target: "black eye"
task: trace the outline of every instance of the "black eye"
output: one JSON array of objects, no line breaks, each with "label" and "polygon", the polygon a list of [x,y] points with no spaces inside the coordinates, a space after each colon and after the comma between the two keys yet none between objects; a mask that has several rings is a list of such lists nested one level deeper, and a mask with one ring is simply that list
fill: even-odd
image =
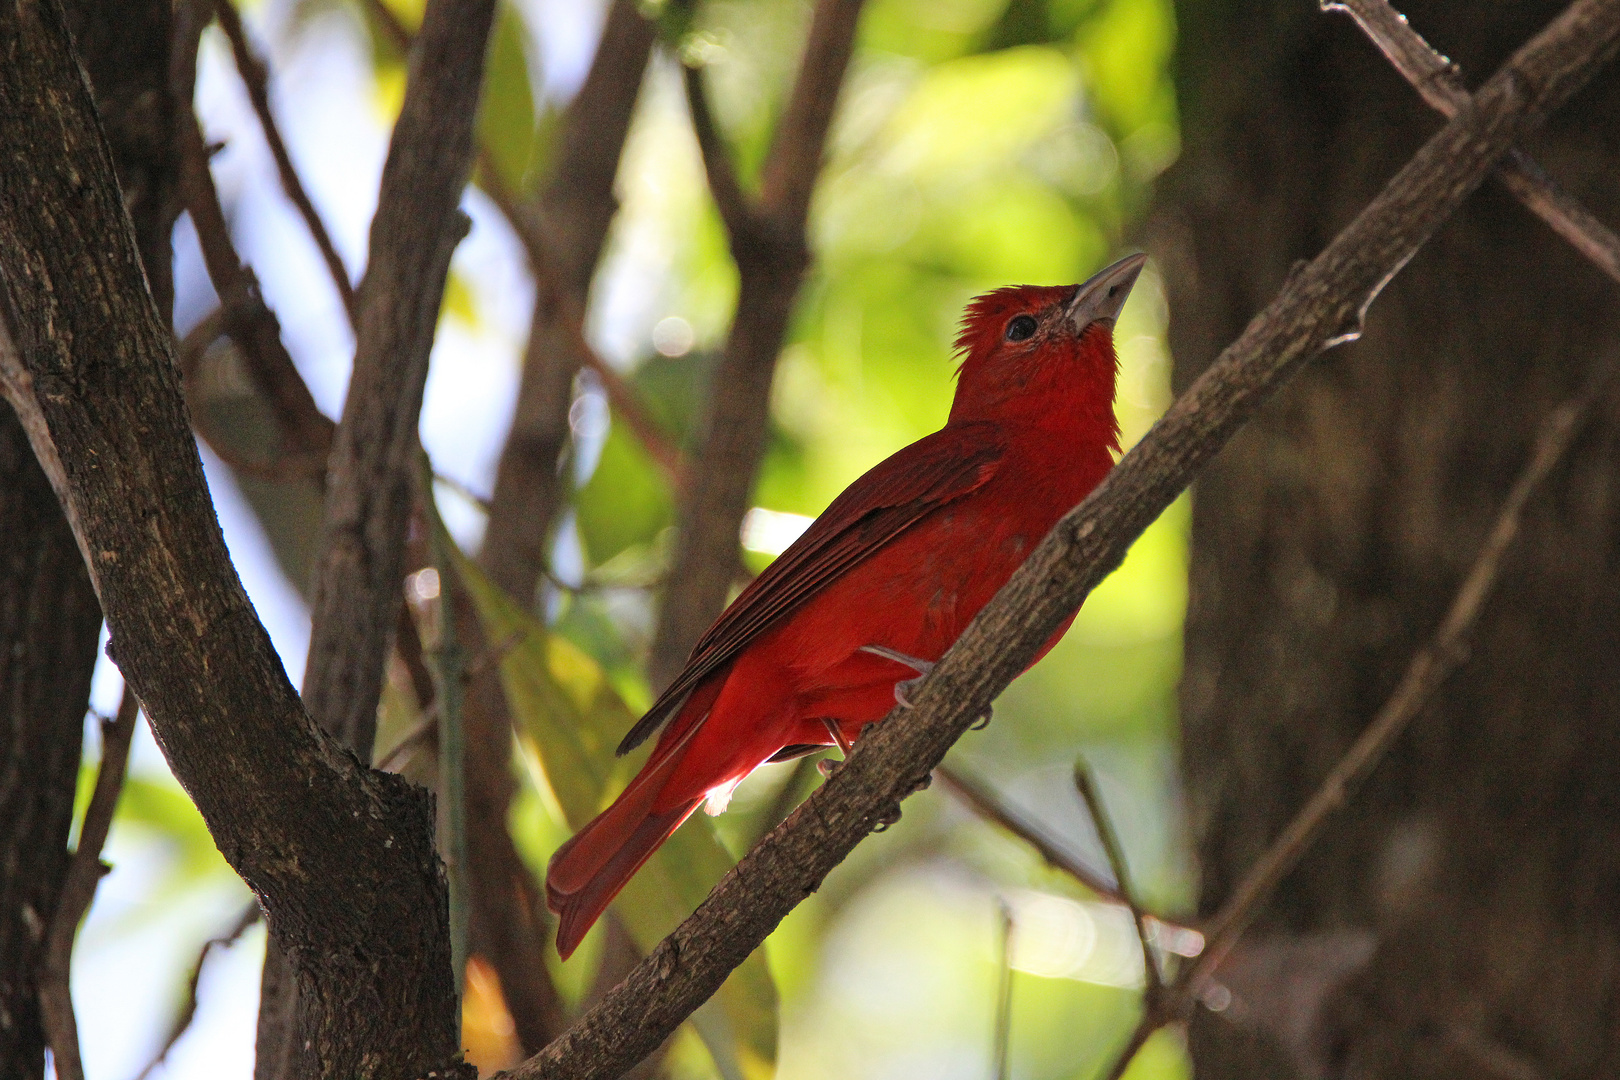
[{"label": "black eye", "polygon": [[1022,341],[1027,339],[1035,333],[1038,324],[1034,318],[1028,315],[1020,315],[1011,320],[1006,329],[1006,339],[1010,341]]}]

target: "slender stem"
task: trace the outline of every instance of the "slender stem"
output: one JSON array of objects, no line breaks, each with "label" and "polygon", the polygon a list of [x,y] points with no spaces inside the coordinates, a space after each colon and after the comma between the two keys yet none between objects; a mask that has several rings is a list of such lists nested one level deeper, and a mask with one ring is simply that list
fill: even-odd
[{"label": "slender stem", "polygon": [[470,918],[464,754],[465,748],[462,709],[467,673],[451,603],[451,584],[455,570],[452,540],[442,520],[432,493],[433,471],[425,453],[421,454],[420,499],[428,518],[430,554],[441,580],[435,641],[429,652],[435,683],[440,756],[439,773],[444,834],[442,840],[448,880],[452,967],[459,988],[462,984],[468,952],[468,930]]},{"label": "slender stem", "polygon": [[996,1080],[1009,1080],[1011,1005],[1013,976],[1012,955],[1015,924],[1013,913],[1005,898],[998,898],[1000,953],[1000,969],[993,1037],[994,1073]]},{"label": "slender stem", "polygon": [[1074,766],[1074,782],[1086,806],[1114,873],[1121,894],[1132,915],[1142,953],[1147,1000],[1151,1006],[1157,1002],[1163,987],[1162,977],[1152,947],[1147,919],[1131,885],[1123,850],[1094,778],[1084,759],[1079,759]]}]

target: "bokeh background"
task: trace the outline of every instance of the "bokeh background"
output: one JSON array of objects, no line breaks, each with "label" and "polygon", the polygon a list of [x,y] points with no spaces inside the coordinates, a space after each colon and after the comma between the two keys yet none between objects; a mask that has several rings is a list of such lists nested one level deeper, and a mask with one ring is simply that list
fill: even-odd
[{"label": "bokeh background", "polygon": [[[997,285],[1075,283],[1130,249],[1155,178],[1177,155],[1177,116],[1168,67],[1175,31],[1168,0],[873,0],[867,6],[809,221],[814,258],[776,375],[769,451],[743,538],[753,570],[766,564],[849,482],[885,456],[942,424],[953,388],[952,336],[966,300]],[[1006,956],[1011,964],[1010,1076],[1087,1078],[1103,1067],[1134,1021],[1143,970],[1129,921],[937,788],[910,799],[900,824],[865,843],[766,945],[779,1000],[778,1074],[783,1080],[994,1077],[994,1024]],[[1091,600],[1062,645],[1002,697],[990,728],[967,736],[950,756],[1088,863],[1107,865],[1070,780],[1078,757],[1093,765],[1147,905],[1170,913],[1188,909],[1191,876],[1177,815],[1175,697],[1185,596],[1185,505],[1176,505]],[[736,273],[706,187],[673,56],[661,48],[647,73],[617,184],[621,202],[587,312],[587,336],[672,432],[689,432],[736,297]],[[72,982],[89,1078],[125,1080],[145,1070],[180,1021],[203,944],[237,926],[252,897],[223,861],[143,727],[105,858],[112,866],[81,934]],[[651,633],[657,578],[669,555],[673,499],[666,480],[587,375],[572,412],[574,493],[552,555],[553,581],[536,613],[602,671],[632,708],[649,700],[639,667]],[[404,71],[356,7],[333,0],[258,0],[241,11],[271,71],[271,103],[299,171],[354,277],[364,269],[367,231]],[[520,243],[487,198],[471,187],[463,204],[474,226],[455,256],[420,428],[437,473],[439,507],[457,543],[475,553],[515,392],[534,289]],[[234,238],[280,320],[286,344],[324,412],[340,415],[354,341],[323,263],[288,201],[222,35],[211,27],[201,50],[196,98]],[[554,119],[584,78],[604,14],[595,0],[516,0],[501,15],[481,133],[517,178],[542,174]],[[810,5],[796,0],[708,0],[685,47],[705,60],[715,112],[746,178],[758,164],[797,62]],[[206,954],[190,1024],[150,1077],[250,1077],[263,925]],[[232,556],[294,680],[304,669],[309,613],[274,544],[275,513],[204,447],[208,476]],[[1169,401],[1162,290],[1151,266],[1119,323],[1120,417],[1128,447]],[[812,769],[766,767],[742,787],[726,816],[692,821],[740,854],[772,808],[818,781]],[[566,833],[533,740],[520,755],[513,832],[537,872]],[[470,973],[465,1041],[485,1069],[511,1062],[516,1048],[487,970]],[[216,305],[188,219],[176,230],[176,327],[182,334]],[[684,1030],[663,1065],[671,1077],[745,1076],[759,1073]],[[1176,1036],[1161,1033],[1131,1069],[1137,1080],[1188,1074]],[[594,937],[557,975],[567,994],[583,993],[601,951]],[[110,714],[121,692],[117,672],[103,660],[92,704]],[[395,695],[378,740],[384,748],[404,730]],[[421,7],[390,3],[409,26]]]}]

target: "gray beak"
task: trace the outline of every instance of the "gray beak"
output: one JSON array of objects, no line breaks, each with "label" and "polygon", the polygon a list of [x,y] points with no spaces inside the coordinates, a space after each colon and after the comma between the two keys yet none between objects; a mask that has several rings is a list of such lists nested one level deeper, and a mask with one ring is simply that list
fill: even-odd
[{"label": "gray beak", "polygon": [[1081,285],[1066,311],[1066,316],[1072,323],[1077,334],[1082,333],[1094,322],[1116,320],[1147,260],[1146,253],[1138,253],[1122,259],[1106,268]]}]

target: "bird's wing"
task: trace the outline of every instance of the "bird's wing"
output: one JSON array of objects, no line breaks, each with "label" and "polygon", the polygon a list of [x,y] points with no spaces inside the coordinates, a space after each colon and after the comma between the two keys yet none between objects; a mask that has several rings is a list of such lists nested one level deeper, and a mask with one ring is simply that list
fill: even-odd
[{"label": "bird's wing", "polygon": [[852,567],[932,511],[980,487],[994,474],[1002,458],[1004,439],[997,425],[986,423],[954,424],[909,446],[874,467],[845,490],[810,527],[736,598],[696,645],[683,671],[618,746],[622,755],[642,742],[674,714],[699,682],[730,661],[763,632]]}]

